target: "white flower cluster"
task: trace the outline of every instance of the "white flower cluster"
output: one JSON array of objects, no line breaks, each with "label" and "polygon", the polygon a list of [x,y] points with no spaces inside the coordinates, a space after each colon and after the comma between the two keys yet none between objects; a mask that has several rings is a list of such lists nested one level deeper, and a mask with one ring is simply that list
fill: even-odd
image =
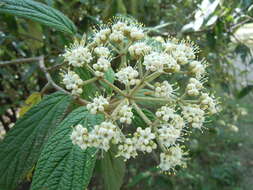
[{"label": "white flower cluster", "polygon": [[174,146],[170,148],[169,149],[167,153],[161,153],[160,155],[160,159],[161,161],[159,166],[163,171],[167,171],[171,169],[172,168],[174,168],[179,165],[183,165],[184,163],[184,157],[183,157],[185,153],[183,151],[179,146]]},{"label": "white flower cluster", "polygon": [[126,67],[122,69],[118,72],[115,75],[119,81],[126,85],[130,85],[130,86],[138,84],[140,80],[136,78],[140,75],[139,74],[138,71],[137,71],[130,66],[129,66],[127,67]]},{"label": "white flower cluster", "polygon": [[80,67],[91,62],[92,58],[92,56],[88,48],[81,46],[83,45],[76,44],[71,48],[67,49],[63,56],[65,60],[66,61],[71,65],[75,67]]},{"label": "white flower cluster", "polygon": [[97,56],[106,58],[109,57],[110,53],[110,51],[107,47],[99,46],[101,47],[96,47],[94,50],[94,51]]},{"label": "white flower cluster", "polygon": [[89,113],[95,114],[99,112],[103,112],[105,110],[105,106],[108,106],[109,104],[108,100],[102,96],[98,96],[100,97],[96,97],[94,98],[92,103],[87,104],[87,109],[91,112]]},{"label": "white flower cluster", "polygon": [[143,42],[138,42],[130,46],[128,50],[129,50],[129,53],[133,58],[138,59],[143,56],[149,53],[150,53],[151,49],[151,47],[145,43]]},{"label": "white flower cluster", "polygon": [[138,127],[136,132],[134,134],[134,139],[136,150],[138,150],[144,152],[151,153],[153,149],[156,149],[157,147],[156,143],[153,141],[156,137],[154,133],[152,133],[152,131],[150,127],[143,129],[139,127]]},{"label": "white flower cluster", "polygon": [[183,129],[178,128],[168,125],[162,125],[158,130],[158,136],[159,140],[164,146],[168,147],[175,144],[177,140],[181,137],[181,130]]},{"label": "white flower cluster", "polygon": [[89,132],[88,132],[87,128],[84,127],[80,124],[74,127],[74,129],[71,135],[71,137],[72,143],[77,145],[84,150],[88,148],[89,147],[94,147],[107,151],[110,147],[110,143],[118,143],[121,141],[121,137],[119,132],[117,128],[113,123],[107,121],[103,121],[100,125],[95,125],[93,130]]},{"label": "white flower cluster", "polygon": [[198,96],[200,92],[200,91],[203,87],[202,83],[198,80],[194,78],[190,78],[189,82],[186,88],[186,91],[188,95],[193,96]]},{"label": "white flower cluster", "polygon": [[196,128],[201,129],[202,126],[205,120],[205,112],[197,106],[193,107],[189,106],[187,106],[183,107],[183,109],[182,114],[184,118],[185,118],[188,123],[190,123],[193,128]]},{"label": "white flower cluster", "polygon": [[162,106],[161,108],[157,110],[156,115],[158,118],[161,118],[161,120],[168,122],[169,120],[174,118],[176,114],[175,115],[175,110],[170,107],[166,106]]},{"label": "white flower cluster", "polygon": [[195,73],[196,78],[199,79],[205,74],[205,71],[206,65],[205,65],[199,61],[192,61],[192,63],[191,61],[189,65],[190,69],[190,73],[191,71],[194,75]]},{"label": "white flower cluster", "polygon": [[213,98],[208,95],[208,93],[202,93],[200,97],[200,103],[202,107],[204,110],[208,109],[208,111],[212,114],[218,113],[217,112],[216,104],[217,104]]},{"label": "white flower cluster", "polygon": [[[144,31],[140,24],[130,20],[121,18],[107,26],[103,25],[100,29],[96,30],[94,35],[87,40],[88,44],[80,43],[75,43],[72,47],[68,49],[64,55],[65,61],[69,62],[68,74],[63,76],[63,82],[66,86],[66,89],[71,91],[74,95],[82,95],[83,86],[96,81],[95,85],[98,89],[96,93],[95,97],[87,93],[92,100],[85,100],[87,109],[93,114],[104,114],[106,120],[98,125],[93,126],[89,131],[80,125],[75,126],[71,137],[73,143],[79,146],[83,149],[90,147],[94,147],[107,151],[110,149],[111,144],[116,144],[118,149],[117,156],[121,156],[126,160],[136,157],[140,153],[149,153],[158,148],[163,152],[160,155],[161,162],[159,166],[163,171],[173,170],[176,166],[184,165],[185,159],[185,154],[181,147],[185,139],[185,134],[194,128],[198,129],[202,129],[206,116],[216,113],[218,111],[216,106],[217,102],[214,98],[205,88],[204,82],[206,82],[206,62],[197,60],[198,49],[190,42],[171,39],[158,41],[150,38],[146,38]],[[82,69],[94,77],[84,80],[71,70]],[[135,126],[137,119],[142,119],[146,124],[146,126]],[[146,115],[143,108],[149,109],[150,115]],[[114,73],[109,77],[108,73]],[[113,72],[106,72],[110,69]],[[152,107],[149,105],[152,101]]]},{"label": "white flower cluster", "polygon": [[93,67],[95,71],[96,76],[102,76],[104,75],[104,71],[105,72],[109,69],[111,65],[109,60],[103,57],[101,57],[96,61],[98,62],[94,64]]},{"label": "white flower cluster", "polygon": [[70,92],[74,95],[78,95],[82,93],[83,92],[82,87],[83,81],[76,73],[72,71],[68,71],[67,73],[63,74],[63,84],[67,87],[65,88],[72,91]]},{"label": "white flower cluster", "polygon": [[164,81],[161,83],[155,83],[155,96],[160,97],[165,97],[169,99],[174,97],[174,94],[173,94],[175,90],[174,90],[172,85],[167,82],[169,81]]},{"label": "white flower cluster", "polygon": [[120,123],[122,123],[131,124],[132,122],[133,113],[132,112],[132,107],[131,107],[127,104],[128,105],[124,105],[122,106],[117,114],[117,116],[119,119]]}]

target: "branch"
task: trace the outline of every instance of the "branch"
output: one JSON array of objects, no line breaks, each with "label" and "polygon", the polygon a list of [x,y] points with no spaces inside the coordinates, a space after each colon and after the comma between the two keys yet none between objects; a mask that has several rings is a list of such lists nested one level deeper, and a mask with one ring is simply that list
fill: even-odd
[{"label": "branch", "polygon": [[3,66],[7,66],[13,64],[22,64],[32,62],[41,60],[40,59],[40,57],[33,57],[31,58],[22,58],[9,61],[0,61],[0,67]]}]

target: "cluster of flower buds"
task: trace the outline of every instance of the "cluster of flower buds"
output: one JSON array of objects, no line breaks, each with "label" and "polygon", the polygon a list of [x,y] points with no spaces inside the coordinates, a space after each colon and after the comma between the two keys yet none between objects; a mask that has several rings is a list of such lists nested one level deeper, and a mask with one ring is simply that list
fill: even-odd
[{"label": "cluster of flower buds", "polygon": [[[92,114],[104,114],[105,120],[100,124],[95,125],[88,131],[85,126],[78,125],[73,127],[73,132],[71,136],[73,143],[84,149],[91,147],[95,147],[104,151],[108,151],[112,144],[117,145],[118,155],[127,160],[135,157],[140,153],[150,153],[156,148],[156,152],[161,151],[159,168],[164,171],[173,170],[176,166],[185,165],[186,155],[185,150],[181,149],[185,139],[190,130],[202,129],[207,116],[217,112],[217,101],[206,88],[203,81],[208,81],[205,74],[206,62],[197,60],[198,49],[192,42],[175,40],[176,39],[158,40],[148,38],[143,27],[135,21],[128,19],[118,18],[113,22],[95,30],[93,35],[86,40],[86,44],[82,41],[71,46],[63,56],[68,65],[68,73],[63,78],[63,82],[67,90],[71,90],[73,94],[82,98],[86,91],[85,85],[93,82],[98,90],[95,96],[89,94],[89,100],[85,100],[88,111]],[[86,78],[77,77],[73,72],[77,69],[82,69],[94,77]],[[146,126],[140,125],[135,120],[145,122]]]}]

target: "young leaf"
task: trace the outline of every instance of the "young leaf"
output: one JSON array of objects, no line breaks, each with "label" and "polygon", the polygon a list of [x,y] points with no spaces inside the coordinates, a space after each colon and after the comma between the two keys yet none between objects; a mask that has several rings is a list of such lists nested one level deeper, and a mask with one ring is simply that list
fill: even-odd
[{"label": "young leaf", "polygon": [[39,156],[41,152],[42,147],[47,138],[52,132],[57,124],[62,118],[67,108],[70,103],[71,98],[65,94],[59,93],[54,93],[54,94],[47,96],[39,103],[33,106],[24,116],[19,119],[15,125],[7,134],[7,135],[1,143],[0,146],[0,189],[3,190],[13,190],[18,184],[26,175],[37,161]]},{"label": "young leaf", "polygon": [[109,151],[104,153],[104,157],[103,158],[101,161],[101,165],[102,175],[104,180],[105,188],[107,190],[120,190],[121,185],[123,184],[123,180],[125,171],[125,163],[121,157],[114,157],[116,156],[116,152],[115,147],[112,147]]},{"label": "young leaf", "polygon": [[102,118],[97,115],[93,115],[89,114],[86,108],[80,107],[75,110],[64,119],[61,124],[58,125],[54,135],[51,136],[48,142],[42,152],[36,168],[32,183],[32,187],[31,190],[38,190],[42,189],[49,190],[82,190],[86,188],[90,180],[94,166],[96,158],[96,149],[90,148],[83,150],[76,145],[72,144],[70,137],[72,130],[71,126],[75,126],[79,123],[88,128],[90,128],[99,123],[101,124]]},{"label": "young leaf", "polygon": [[36,21],[48,26],[56,29],[57,30],[71,34],[75,34],[77,30],[75,26],[71,20],[59,11],[53,8],[42,3],[30,0],[1,0],[0,13],[4,13],[11,14],[16,16],[20,16],[26,18]]}]

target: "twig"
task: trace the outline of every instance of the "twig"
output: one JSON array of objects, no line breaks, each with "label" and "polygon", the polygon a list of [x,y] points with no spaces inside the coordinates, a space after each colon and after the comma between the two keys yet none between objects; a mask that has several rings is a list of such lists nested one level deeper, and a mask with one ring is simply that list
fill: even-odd
[{"label": "twig", "polygon": [[22,64],[32,62],[41,60],[40,59],[40,57],[33,57],[31,58],[22,58],[9,61],[0,61],[0,67],[3,66],[7,66],[13,64]]},{"label": "twig", "polygon": [[63,92],[67,94],[71,94],[71,93],[65,90],[59,86],[53,81],[51,76],[47,70],[44,63],[44,56],[40,56],[39,59],[39,66],[40,68],[44,73],[48,82],[56,89]]}]

